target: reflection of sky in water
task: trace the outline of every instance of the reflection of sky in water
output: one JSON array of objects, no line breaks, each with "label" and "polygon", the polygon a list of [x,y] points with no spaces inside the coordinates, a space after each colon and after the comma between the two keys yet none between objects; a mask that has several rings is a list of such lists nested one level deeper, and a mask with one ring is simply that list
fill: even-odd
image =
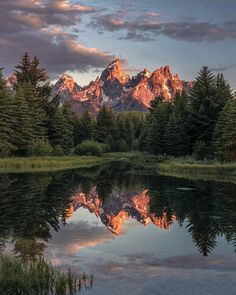
[{"label": "reflection of sky in water", "polygon": [[199,254],[184,226],[180,227],[176,224],[172,225],[169,231],[159,229],[153,224],[144,226],[136,221],[129,220],[123,226],[121,236],[115,236],[104,226],[96,216],[85,209],[79,208],[68,221],[68,225],[57,233],[53,233],[53,237],[47,251],[47,256],[57,264],[68,266],[92,273],[95,277],[95,284],[92,294],[169,294],[173,293],[178,294],[236,294],[236,257],[233,253],[233,248],[222,237],[217,240],[218,245],[207,258]]}]

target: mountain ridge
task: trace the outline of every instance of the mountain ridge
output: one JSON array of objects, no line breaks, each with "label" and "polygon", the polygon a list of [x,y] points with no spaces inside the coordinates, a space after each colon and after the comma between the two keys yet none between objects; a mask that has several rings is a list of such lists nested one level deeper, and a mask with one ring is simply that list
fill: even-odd
[{"label": "mountain ridge", "polygon": [[[139,111],[147,111],[151,101],[156,97],[161,96],[166,101],[172,101],[177,91],[184,91],[188,92],[192,86],[192,82],[181,80],[178,74],[173,75],[169,66],[161,67],[152,72],[147,69],[144,70],[131,77],[124,72],[122,62],[120,59],[116,59],[106,67],[98,77],[87,85],[83,87],[80,86],[73,80],[76,89],[69,89],[65,92],[67,80],[65,83],[64,91],[61,91],[58,87],[57,82],[53,88],[53,93],[61,96],[63,102],[68,99],[74,111],[79,114],[83,113],[85,110],[93,113],[97,113],[102,105],[106,105],[116,111],[130,111],[134,110]],[[59,81],[61,81],[62,77],[60,77]]]},{"label": "mountain ridge", "polygon": [[[65,72],[60,77],[57,82],[53,85],[51,95],[53,96],[58,95],[60,96],[60,101],[63,105],[67,100],[76,114],[80,115],[85,111],[95,114],[99,111],[102,105],[106,105],[107,106],[115,111],[139,111],[146,112],[150,106],[150,102],[156,97],[161,97],[166,101],[173,101],[175,95],[177,91],[184,91],[188,93],[194,82],[181,80],[178,74],[173,75],[169,66],[165,66],[158,68],[152,72],[147,69],[146,68],[132,77],[123,70],[123,65],[121,59],[116,59],[106,67],[97,78],[85,86],[81,86],[74,80],[72,76]],[[6,78],[9,89],[13,89],[13,85],[16,79],[14,74]]]}]

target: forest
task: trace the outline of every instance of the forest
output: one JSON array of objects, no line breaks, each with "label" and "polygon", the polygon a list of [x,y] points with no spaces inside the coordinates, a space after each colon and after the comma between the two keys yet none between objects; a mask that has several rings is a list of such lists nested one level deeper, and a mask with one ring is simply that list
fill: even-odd
[{"label": "forest", "polygon": [[157,97],[152,101],[148,112],[115,112],[103,105],[96,116],[87,112],[80,117],[75,116],[68,102],[61,104],[59,95],[51,96],[52,87],[46,70],[40,66],[40,60],[36,57],[31,59],[27,52],[15,69],[16,80],[13,89],[9,89],[3,76],[3,69],[0,70],[0,157],[60,156],[69,155],[95,155],[99,156],[103,153],[112,152],[140,151],[145,153],[177,157],[192,156],[195,160],[214,159],[225,161],[234,161],[236,157],[236,99],[232,89],[222,74],[214,75],[205,65],[199,72],[189,93],[177,92],[172,101],[166,101],[161,97]]}]

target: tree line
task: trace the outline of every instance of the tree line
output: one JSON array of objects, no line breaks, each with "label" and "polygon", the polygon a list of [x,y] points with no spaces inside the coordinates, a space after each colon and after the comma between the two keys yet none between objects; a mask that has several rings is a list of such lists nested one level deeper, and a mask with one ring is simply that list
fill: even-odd
[{"label": "tree line", "polygon": [[194,155],[198,159],[217,157],[228,160],[236,160],[236,101],[229,84],[221,73],[216,76],[211,73],[207,67],[203,67],[195,81],[189,94],[177,92],[172,102],[166,102],[160,97],[155,98],[151,103],[148,113],[134,112],[115,112],[103,105],[96,117],[86,111],[80,118],[75,116],[68,102],[61,105],[59,95],[51,97],[51,88],[46,70],[40,66],[40,60],[36,57],[31,59],[26,52],[15,70],[16,81],[13,86],[13,92],[8,87],[0,69],[0,156],[26,156],[67,155],[72,153],[83,154],[89,153],[96,154],[106,151],[129,151],[138,150],[158,155],[162,154],[176,156]]},{"label": "tree line", "polygon": [[206,158],[209,159],[216,157],[227,160],[236,160],[236,100],[228,82],[227,82],[222,74],[213,75],[207,67],[203,67],[195,81],[189,94],[177,92],[173,102],[165,102],[159,97],[152,101],[150,107],[146,122],[145,129],[140,140],[142,149],[154,154],[165,154],[175,156],[193,155],[197,159],[202,160]]}]

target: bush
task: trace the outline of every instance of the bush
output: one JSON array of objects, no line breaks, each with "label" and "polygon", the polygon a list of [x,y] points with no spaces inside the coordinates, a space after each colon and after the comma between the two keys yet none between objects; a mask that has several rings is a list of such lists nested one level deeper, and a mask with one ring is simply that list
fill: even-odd
[{"label": "bush", "polygon": [[196,160],[201,160],[208,159],[212,158],[211,153],[210,147],[204,142],[202,141],[197,141],[195,144],[193,151],[193,155]]},{"label": "bush", "polygon": [[1,142],[0,143],[0,158],[3,158],[9,156],[11,151],[7,145]]},{"label": "bush", "polygon": [[33,140],[28,149],[28,155],[31,156],[48,156],[52,155],[52,152],[53,150],[51,146],[46,139],[39,139],[37,140]]},{"label": "bush", "polygon": [[59,145],[57,145],[53,147],[53,150],[52,155],[55,156],[64,156],[66,153],[64,149]]},{"label": "bush", "polygon": [[106,149],[105,148],[106,145],[98,143],[98,142],[90,140],[85,140],[87,141],[84,141],[80,144],[75,147],[74,151],[76,155],[88,155],[101,156],[102,152]]},{"label": "bush", "polygon": [[107,153],[111,151],[111,147],[107,144],[103,143],[96,143],[99,144],[100,148],[102,149],[102,153]]},{"label": "bush", "polygon": [[116,152],[126,152],[130,150],[125,140],[121,139],[116,141],[115,141],[112,146],[112,150]]}]

